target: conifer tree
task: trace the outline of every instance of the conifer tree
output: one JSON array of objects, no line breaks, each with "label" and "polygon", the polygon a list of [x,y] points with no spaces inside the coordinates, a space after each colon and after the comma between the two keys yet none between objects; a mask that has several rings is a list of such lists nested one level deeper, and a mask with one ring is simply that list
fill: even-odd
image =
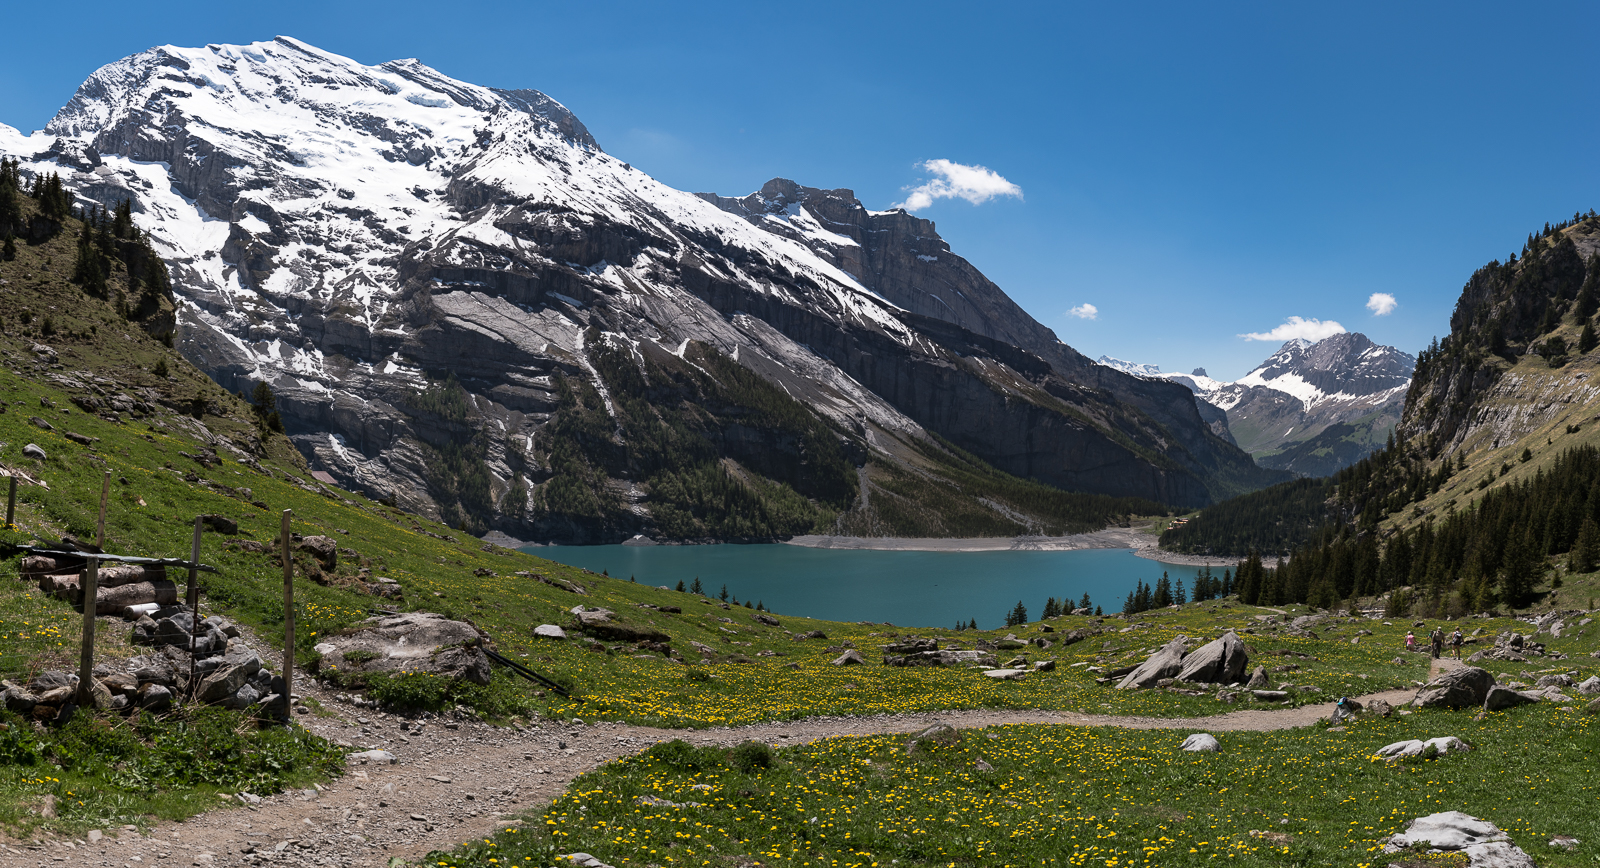
[{"label": "conifer tree", "polygon": [[1600,337],[1597,336],[1591,321],[1585,321],[1579,337],[1577,346],[1580,353],[1586,354],[1594,350],[1597,345],[1600,345]]},{"label": "conifer tree", "polygon": [[1584,573],[1593,572],[1600,563],[1600,528],[1592,517],[1586,517],[1583,521],[1572,552],[1571,571],[1575,573]]},{"label": "conifer tree", "polygon": [[693,594],[704,596],[703,589],[700,579],[697,575],[689,589]]},{"label": "conifer tree", "polygon": [[729,598],[729,593],[726,585],[724,584],[721,589],[720,594],[720,598],[722,602],[727,602]]},{"label": "conifer tree", "polygon": [[1087,592],[1082,595],[1079,601],[1078,608],[1086,609],[1091,607],[1091,597]]}]

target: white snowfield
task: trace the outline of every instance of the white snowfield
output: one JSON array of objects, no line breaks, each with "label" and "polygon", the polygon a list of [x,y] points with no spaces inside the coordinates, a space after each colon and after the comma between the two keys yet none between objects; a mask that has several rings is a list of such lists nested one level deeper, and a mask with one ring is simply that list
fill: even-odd
[{"label": "white snowfield", "polygon": [[[659,340],[669,347],[688,339],[709,340],[725,351],[769,351],[821,364],[808,350],[769,331],[750,337],[710,320],[698,300],[653,278],[666,249],[727,253],[697,257],[704,273],[807,304],[835,321],[876,330],[909,347],[921,339],[897,317],[898,308],[788,234],[842,246],[856,242],[829,230],[799,206],[767,218],[783,233],[766,231],[694,195],[673,189],[604,152],[570,111],[538,91],[489,88],[454,80],[412,59],[368,66],[288,37],[253,44],[153,48],[97,69],[44,130],[28,135],[0,124],[0,153],[20,159],[25,176],[55,171],[82,200],[136,202],[135,220],[173,267],[184,326],[205,328],[254,368],[245,375],[266,381],[287,373],[311,391],[338,392],[341,375],[327,371],[321,351],[284,342],[250,340],[251,321],[295,321],[302,299],[335,306],[372,333],[407,329],[397,311],[406,260],[425,250],[445,263],[492,273],[513,268],[505,250],[537,259],[539,247],[505,218],[521,209],[572,215],[574,233],[599,219],[666,242],[644,246],[633,260],[570,266],[585,282],[641,309],[677,308]],[[899,430],[919,427],[859,387],[850,394],[869,403],[864,414]],[[358,371],[371,376],[421,377],[397,358],[356,359]],[[792,276],[791,286],[769,285],[749,265]],[[555,331],[563,350],[583,354],[569,329]],[[811,289],[806,300],[789,298],[795,282]],[[553,297],[581,310],[583,301],[559,294]]]}]

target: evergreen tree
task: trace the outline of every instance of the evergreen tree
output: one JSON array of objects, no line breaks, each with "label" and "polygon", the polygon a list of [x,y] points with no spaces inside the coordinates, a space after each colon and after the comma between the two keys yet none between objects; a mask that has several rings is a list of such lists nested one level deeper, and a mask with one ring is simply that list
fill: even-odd
[{"label": "evergreen tree", "polygon": [[977,630],[978,628],[975,618],[971,618],[969,622],[968,628],[972,630]]},{"label": "evergreen tree", "polygon": [[690,587],[690,592],[691,592],[697,595],[704,596],[703,588],[700,579],[697,575]]},{"label": "evergreen tree", "polygon": [[1047,619],[1058,617],[1061,615],[1061,604],[1052,596],[1048,597],[1043,609],[1042,618]]},{"label": "evergreen tree", "polygon": [[1233,577],[1229,569],[1225,568],[1220,592],[1220,597],[1224,598],[1231,596],[1235,593]]},{"label": "evergreen tree", "polygon": [[1578,349],[1580,353],[1586,354],[1595,349],[1597,345],[1600,345],[1600,337],[1597,337],[1592,322],[1586,320],[1578,340]]},{"label": "evergreen tree", "polygon": [[1091,599],[1089,594],[1085,592],[1080,599],[1078,604],[1078,608],[1087,609],[1091,607]]},{"label": "evergreen tree", "polygon": [[1026,624],[1028,619],[1027,615],[1027,611],[1022,601],[1020,599],[1014,608],[1005,616],[1005,622],[1006,626],[1020,626]]},{"label": "evergreen tree", "polygon": [[258,421],[263,429],[282,433],[284,429],[280,413],[277,409],[275,395],[269,384],[261,380],[254,388],[251,395],[251,404]]},{"label": "evergreen tree", "polygon": [[8,232],[4,237],[3,248],[0,248],[0,257],[5,261],[14,261],[17,255],[17,251],[14,236]]},{"label": "evergreen tree", "polygon": [[1152,594],[1151,607],[1158,609],[1165,608],[1171,605],[1173,599],[1170,579],[1165,571],[1162,576],[1157,582]]},{"label": "evergreen tree", "polygon": [[1593,572],[1600,564],[1600,528],[1592,517],[1584,518],[1572,551],[1571,571],[1575,573],[1584,573]]},{"label": "evergreen tree", "polygon": [[724,584],[721,589],[720,594],[720,598],[722,602],[727,602],[730,596],[726,585]]},{"label": "evergreen tree", "polygon": [[1173,602],[1177,605],[1182,606],[1188,602],[1187,595],[1183,582],[1181,580],[1174,583],[1173,590]]},{"label": "evergreen tree", "polygon": [[684,583],[680,580],[676,586],[676,591],[681,592],[685,592],[686,589]]},{"label": "evergreen tree", "polygon": [[1526,535],[1518,535],[1507,551],[1501,577],[1500,596],[1509,606],[1519,607],[1525,604],[1531,596],[1534,586],[1544,571],[1543,559],[1536,554]]}]

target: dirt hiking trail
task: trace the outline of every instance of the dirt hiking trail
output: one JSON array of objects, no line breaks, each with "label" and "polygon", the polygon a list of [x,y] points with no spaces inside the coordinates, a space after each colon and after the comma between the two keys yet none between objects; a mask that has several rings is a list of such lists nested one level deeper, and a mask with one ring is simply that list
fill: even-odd
[{"label": "dirt hiking trail", "polygon": [[[392,857],[416,860],[431,850],[446,848],[511,827],[519,815],[549,803],[580,775],[614,759],[641,752],[657,742],[677,738],[698,745],[733,745],[751,738],[777,746],[802,744],[830,737],[910,733],[937,722],[965,728],[1013,724],[1059,724],[1187,731],[1265,731],[1307,726],[1332,714],[1333,702],[1285,709],[1249,708],[1201,718],[1165,719],[1043,711],[967,710],[860,717],[824,717],[709,730],[671,730],[611,723],[585,724],[545,722],[523,728],[434,719],[418,728],[413,720],[337,703],[316,685],[307,682],[303,693],[320,700],[331,714],[297,718],[309,730],[328,739],[389,750],[398,764],[361,764],[320,789],[292,790],[247,806],[231,800],[184,822],[162,822],[145,835],[132,828],[106,829],[98,840],[0,841],[0,868],[71,866],[141,868],[184,866],[300,866],[320,868],[387,868]],[[1415,691],[1399,690],[1359,697],[1363,702],[1380,698],[1398,706],[1410,701]]]}]

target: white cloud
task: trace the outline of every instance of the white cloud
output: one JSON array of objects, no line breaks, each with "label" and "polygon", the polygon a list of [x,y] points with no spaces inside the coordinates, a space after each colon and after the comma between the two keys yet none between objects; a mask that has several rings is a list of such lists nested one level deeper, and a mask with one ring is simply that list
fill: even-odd
[{"label": "white cloud", "polygon": [[1397,306],[1397,299],[1390,293],[1372,293],[1365,306],[1376,316],[1385,316],[1391,313]]},{"label": "white cloud", "polygon": [[1092,304],[1088,303],[1084,303],[1070,309],[1066,314],[1082,319],[1093,320],[1097,319],[1098,309]]},{"label": "white cloud", "polygon": [[1021,188],[983,166],[967,166],[943,159],[934,159],[920,164],[920,168],[939,176],[918,186],[905,188],[909,193],[905,201],[891,207],[914,211],[928,207],[938,198],[960,198],[976,205],[999,196],[1023,197]]},{"label": "white cloud", "polygon": [[1298,338],[1313,342],[1348,331],[1336,321],[1323,321],[1313,318],[1304,318],[1297,316],[1289,316],[1286,322],[1267,332],[1242,334],[1238,336],[1251,341],[1285,342]]}]

